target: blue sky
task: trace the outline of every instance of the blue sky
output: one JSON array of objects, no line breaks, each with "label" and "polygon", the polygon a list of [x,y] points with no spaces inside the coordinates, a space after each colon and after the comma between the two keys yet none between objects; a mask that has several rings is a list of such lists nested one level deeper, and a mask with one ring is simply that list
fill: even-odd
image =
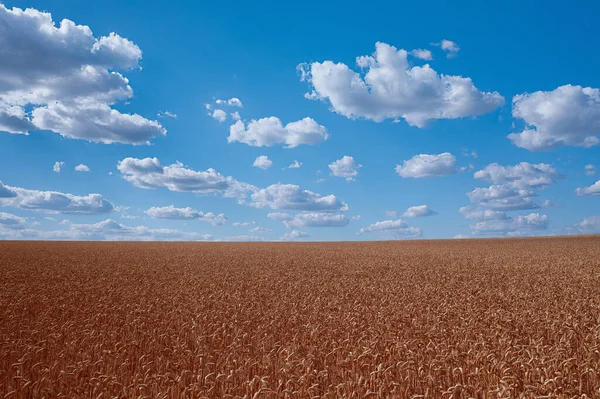
[{"label": "blue sky", "polygon": [[[6,1],[0,9],[0,140],[0,239],[353,240],[508,236],[600,233],[599,180],[600,156],[600,55],[593,49],[600,4],[545,2],[543,7],[511,1],[491,5],[484,2],[387,4],[370,9],[363,4],[315,2],[299,4],[230,2],[226,5],[193,2]],[[75,171],[77,165],[85,165],[90,171]]]}]

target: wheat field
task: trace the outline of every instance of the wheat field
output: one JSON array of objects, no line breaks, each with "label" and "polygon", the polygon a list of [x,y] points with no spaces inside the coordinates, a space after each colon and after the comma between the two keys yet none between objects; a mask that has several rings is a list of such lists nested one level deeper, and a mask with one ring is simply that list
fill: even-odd
[{"label": "wheat field", "polygon": [[545,398],[600,397],[600,236],[558,238],[341,243],[123,243],[0,242],[0,398],[484,398]]}]

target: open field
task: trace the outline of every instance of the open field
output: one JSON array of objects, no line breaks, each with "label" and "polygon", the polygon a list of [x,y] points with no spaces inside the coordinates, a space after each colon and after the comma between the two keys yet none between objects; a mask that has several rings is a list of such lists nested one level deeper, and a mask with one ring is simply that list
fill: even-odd
[{"label": "open field", "polygon": [[180,397],[236,398],[441,397],[600,397],[600,236],[561,238],[348,243],[118,243],[0,242],[0,398],[41,397],[87,398]]}]

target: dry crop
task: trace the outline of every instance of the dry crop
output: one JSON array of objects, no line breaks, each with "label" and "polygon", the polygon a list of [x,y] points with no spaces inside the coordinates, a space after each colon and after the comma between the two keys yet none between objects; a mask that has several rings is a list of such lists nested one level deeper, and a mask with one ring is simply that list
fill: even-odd
[{"label": "dry crop", "polygon": [[562,238],[349,243],[271,243],[267,244],[217,243],[78,243],[0,242],[0,398],[97,398],[401,398],[600,397],[600,236]]}]

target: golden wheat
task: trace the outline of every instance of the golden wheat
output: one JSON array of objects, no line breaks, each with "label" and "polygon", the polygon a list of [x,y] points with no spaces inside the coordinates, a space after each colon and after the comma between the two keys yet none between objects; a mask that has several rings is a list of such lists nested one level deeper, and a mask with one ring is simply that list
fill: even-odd
[{"label": "golden wheat", "polygon": [[76,243],[0,242],[0,398],[411,398],[543,398],[600,397],[600,237],[357,243],[234,244],[226,243]]}]

